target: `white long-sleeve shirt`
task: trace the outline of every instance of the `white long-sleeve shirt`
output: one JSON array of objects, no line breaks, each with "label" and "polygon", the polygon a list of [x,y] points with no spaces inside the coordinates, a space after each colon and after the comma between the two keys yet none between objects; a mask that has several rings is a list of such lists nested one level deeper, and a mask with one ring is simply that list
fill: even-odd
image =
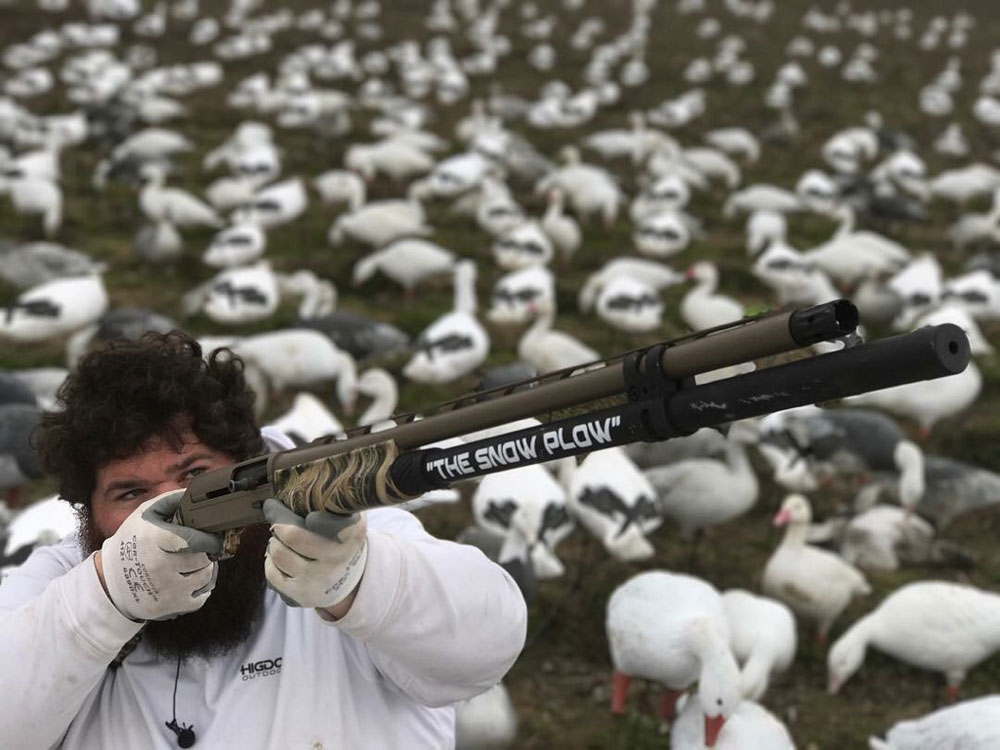
[{"label": "white long-sleeve shirt", "polygon": [[[272,590],[266,590],[263,616],[250,639],[224,656],[208,659],[194,657],[182,660],[176,693],[178,723],[194,726],[197,748],[373,748],[449,748],[454,746],[454,703],[493,686],[512,665],[525,641],[526,609],[521,594],[509,576],[475,548],[435,539],[408,512],[390,508],[367,511],[369,551],[365,573],[350,612],[336,623],[321,619],[314,610],[286,606]],[[3,748],[176,749],[176,735],[164,725],[172,719],[176,660],[158,658],[141,643],[115,671],[107,666],[142,626],[120,614],[101,588],[92,559],[83,557],[75,537],[40,549],[0,584],[0,652],[4,664],[0,685],[0,736]]]}]

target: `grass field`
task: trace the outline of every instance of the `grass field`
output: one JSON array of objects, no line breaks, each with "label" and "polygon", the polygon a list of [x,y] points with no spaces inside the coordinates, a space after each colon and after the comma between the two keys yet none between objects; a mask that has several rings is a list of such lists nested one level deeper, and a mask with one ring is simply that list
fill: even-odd
[{"label": "grass field", "polygon": [[[518,748],[651,748],[669,744],[654,718],[658,689],[634,686],[629,715],[615,719],[609,714],[610,663],[604,636],[604,604],[611,590],[631,575],[648,568],[691,571],[722,587],[757,588],[763,564],[779,539],[769,522],[783,494],[765,479],[756,509],[742,519],[714,530],[702,541],[696,560],[668,522],[653,535],[657,556],[640,566],[615,562],[579,528],[558,550],[568,570],[564,578],[544,583],[532,607],[528,646],[506,680],[522,720]],[[1000,18],[989,0],[969,0],[960,5],[914,0],[914,39],[901,43],[884,32],[869,40],[879,50],[877,85],[851,84],[811,61],[804,63],[811,82],[797,94],[794,110],[802,127],[798,141],[788,147],[768,146],[759,164],[745,169],[744,182],[773,182],[790,188],[806,168],[820,165],[819,147],[836,129],[861,123],[865,111],[878,108],[890,126],[912,134],[932,174],[959,165],[929,149],[948,121],[929,118],[918,109],[918,90],[943,68],[949,54],[960,54],[965,85],[956,98],[956,114],[973,146],[972,160],[991,161],[1000,137],[970,117],[978,80],[989,70],[989,55],[1000,36]],[[180,318],[180,296],[213,273],[197,260],[212,234],[186,231],[184,261],[160,269],[144,265],[131,247],[141,219],[134,188],[116,183],[100,194],[90,186],[91,171],[102,155],[92,143],[66,151],[62,161],[67,216],[57,240],[109,262],[106,283],[114,306],[142,306],[172,316],[195,335],[231,333],[204,317]],[[865,748],[867,736],[935,708],[944,694],[941,680],[870,652],[865,666],[835,698],[825,695],[825,655],[806,628],[800,628],[800,650],[793,668],[775,682],[763,702],[787,723],[801,749]],[[359,245],[329,246],[324,236],[336,213],[313,196],[309,210],[299,221],[268,233],[268,256],[278,271],[308,268],[337,283],[341,308],[392,322],[414,336],[452,305],[450,283],[432,285],[407,302],[390,282],[374,280],[357,290],[350,286],[350,268],[367,251]],[[741,125],[757,131],[775,119],[761,98],[811,2],[782,0],[773,19],[763,26],[737,21],[710,0],[726,32],[743,36],[757,79],[744,89],[716,81],[707,85],[708,114],[674,135],[691,146],[711,127]],[[651,107],[690,88],[679,74],[692,55],[713,53],[718,40],[699,40],[692,31],[697,18],[677,16],[671,1],[656,8],[647,56],[653,78],[581,130],[520,131],[548,156],[592,130],[625,126],[630,109]],[[614,256],[633,253],[630,223],[620,220],[614,227],[586,226],[584,244],[570,266],[557,270],[558,325],[608,355],[685,332],[675,308],[685,289],[668,289],[666,322],[654,337],[627,336],[576,310],[576,292],[586,276]],[[226,108],[224,91],[254,70],[274,71],[283,54],[314,39],[303,31],[277,35],[272,53],[228,66],[225,84],[189,98],[190,115],[175,126],[198,145],[197,152],[181,159],[171,184],[200,191],[211,178],[200,170],[201,155],[227,137],[246,114]],[[588,0],[583,11],[568,13],[555,3],[538,3],[561,13],[553,41],[561,56],[552,74],[540,74],[523,62],[530,43],[519,35],[515,3],[503,13],[501,27],[515,46],[495,77],[510,92],[533,97],[546,80],[559,77],[576,87],[587,54],[570,50],[566,42],[585,14],[599,14],[609,25],[602,40],[624,29],[630,5],[620,0]],[[749,272],[741,224],[721,218],[722,188],[696,196],[688,210],[704,222],[707,234],[673,262],[677,269],[698,258],[713,258],[722,269],[722,290],[757,308],[773,303],[770,293]],[[994,511],[960,519],[946,535],[978,553],[977,567],[970,571],[912,568],[893,574],[870,574],[877,592],[852,606],[832,636],[904,582],[941,577],[1000,591],[1000,514]],[[995,448],[1000,429],[1000,362],[980,360],[986,384],[974,410],[937,425],[926,449],[1000,470]],[[373,140],[365,128],[370,114],[357,112],[352,136],[328,140],[305,131],[277,131],[284,153],[283,174],[310,177],[341,164],[343,152],[352,142]],[[436,242],[478,261],[480,309],[501,271],[491,264],[488,236],[436,203],[430,207]],[[950,205],[934,203],[927,223],[894,228],[891,235],[916,251],[935,252],[949,273],[959,270],[964,258],[949,245],[944,232],[958,214]],[[963,9],[978,21],[964,50],[921,52],[915,42],[933,14]],[[425,32],[421,23],[430,2],[383,2],[383,40],[358,44],[362,51]],[[0,3],[0,40],[5,46],[58,21],[27,2]],[[31,345],[0,343],[0,368],[63,364],[63,340]],[[475,375],[443,388],[401,383],[401,409],[420,410],[472,388]],[[152,42],[162,63],[198,59],[208,53],[187,46],[187,23],[173,22],[165,36]],[[440,536],[453,536],[472,521],[466,505],[423,510],[425,525]],[[827,238],[835,225],[819,217],[792,220],[790,244],[805,249]],[[0,235],[21,241],[41,238],[37,222],[15,215],[8,201],[0,201]],[[973,671],[962,689],[967,697],[999,691],[1000,659],[995,658]],[[487,365],[513,361],[521,330],[490,327],[493,346]],[[432,130],[448,137],[469,105],[438,107]],[[812,499],[820,518],[848,496],[849,487],[834,485]],[[290,301],[267,323],[238,330],[243,333],[280,327],[293,321],[296,306]],[[34,112],[67,112],[70,103],[52,94],[29,103]],[[862,41],[854,31],[813,38],[851,50]],[[536,216],[545,208],[527,185],[517,185],[517,197]],[[398,195],[404,188],[381,179],[369,187],[372,198]],[[631,169],[615,165],[624,188],[634,193],[636,179]],[[287,408],[293,393],[272,402],[269,417]],[[28,500],[52,491],[47,483],[27,487]],[[15,289],[0,286],[0,305],[15,298]],[[311,7],[307,0],[291,0],[281,6],[299,10]],[[473,94],[485,94],[490,81],[474,79]],[[1000,326],[992,322],[983,331],[995,343]],[[896,8],[894,3],[864,2],[863,7]],[[321,394],[335,410],[332,388]],[[398,376],[403,361],[387,363]]]}]

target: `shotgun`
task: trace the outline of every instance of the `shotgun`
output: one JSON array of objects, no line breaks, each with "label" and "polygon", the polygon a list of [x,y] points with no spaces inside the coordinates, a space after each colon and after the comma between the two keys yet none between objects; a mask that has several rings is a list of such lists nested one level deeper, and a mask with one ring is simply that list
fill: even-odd
[{"label": "shotgun", "polygon": [[[407,415],[396,418],[396,426],[379,432],[366,428],[348,433],[346,438],[326,437],[291,450],[258,457],[195,476],[182,499],[176,521],[211,532],[227,532],[227,543],[237,544],[239,528],[264,521],[262,506],[267,497],[276,497],[301,515],[323,508],[340,514],[399,503],[465,479],[632,442],[664,440],[706,427],[921,380],[944,377],[962,372],[970,360],[969,342],[962,328],[951,324],[933,326],[867,343],[857,343],[858,310],[846,299],[811,307],[757,316],[639,349],[608,359],[450,401],[435,408],[425,419]],[[703,384],[695,384],[696,375],[837,339],[846,342],[842,350],[795,360]],[[614,398],[614,405],[524,428],[464,441],[456,439],[528,418],[581,407]]]}]

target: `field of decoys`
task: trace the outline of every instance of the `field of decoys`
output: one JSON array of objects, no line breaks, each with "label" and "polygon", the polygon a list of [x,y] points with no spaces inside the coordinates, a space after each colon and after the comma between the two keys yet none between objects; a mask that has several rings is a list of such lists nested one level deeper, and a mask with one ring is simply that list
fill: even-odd
[{"label": "field of decoys", "polygon": [[950,321],[968,332],[974,361],[961,374],[698,432],[690,438],[592,453],[581,460],[499,474],[440,493],[415,511],[434,534],[476,544],[516,574],[531,610],[527,647],[502,684],[458,710],[458,747],[569,748],[981,750],[1000,747],[1000,368],[994,353],[1000,321],[1000,21],[990,0],[946,4],[927,0],[429,0],[403,3],[386,0],[0,0],[0,466],[2,567],[73,530],[73,517],[37,473],[27,437],[67,372],[90,347],[110,339],[177,327],[246,358],[262,421],[302,441],[425,409],[485,384],[504,384],[773,309],[849,297],[858,305],[866,339]]}]

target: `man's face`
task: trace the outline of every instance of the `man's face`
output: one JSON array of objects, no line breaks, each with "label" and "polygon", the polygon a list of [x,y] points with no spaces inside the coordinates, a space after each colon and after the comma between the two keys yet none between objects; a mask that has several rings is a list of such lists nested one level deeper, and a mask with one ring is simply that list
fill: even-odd
[{"label": "man's face", "polygon": [[[219,562],[219,573],[215,588],[201,609],[170,620],[148,622],[143,629],[143,639],[150,648],[165,657],[210,656],[225,652],[247,640],[262,610],[265,583],[263,559],[270,532],[266,524],[244,528],[237,553],[233,558]],[[186,487],[196,474],[236,463],[232,458],[206,446],[192,432],[184,432],[180,450],[176,450],[165,440],[155,439],[133,456],[111,462],[98,469],[90,509],[81,511],[81,536],[85,555],[99,549],[105,540],[114,534],[122,523],[140,504],[165,492]]]},{"label": "man's face", "polygon": [[204,445],[190,432],[186,432],[179,452],[163,440],[155,439],[142,452],[127,458],[113,461],[98,469],[91,504],[91,518],[96,529],[106,538],[114,534],[125,519],[142,503],[168,491],[186,487],[193,477],[208,470],[219,468],[236,463],[233,459]]}]

